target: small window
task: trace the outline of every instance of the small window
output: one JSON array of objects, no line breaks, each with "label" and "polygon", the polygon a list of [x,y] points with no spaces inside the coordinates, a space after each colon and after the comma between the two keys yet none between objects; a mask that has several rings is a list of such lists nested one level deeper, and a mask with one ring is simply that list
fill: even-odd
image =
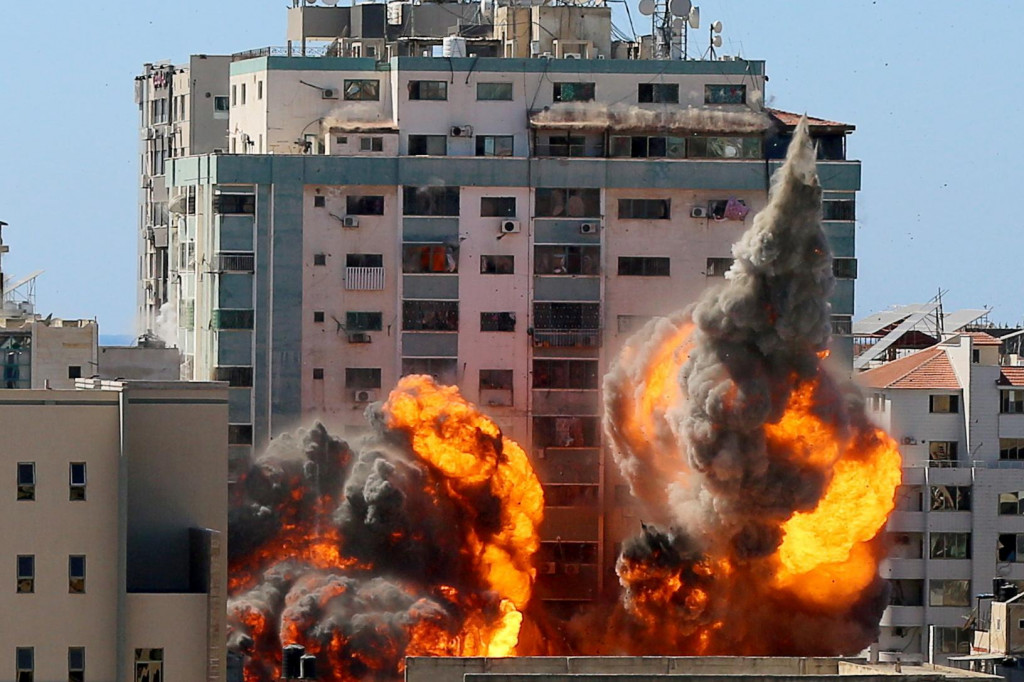
[{"label": "small window", "polygon": [[255,195],[251,194],[221,194],[214,196],[213,209],[214,213],[252,215],[255,211]]},{"label": "small window", "polygon": [[833,258],[833,273],[836,278],[841,279],[857,279],[857,258]]},{"label": "small window", "polygon": [[321,195],[316,195],[318,196],[314,196],[314,207],[326,207],[326,197]]},{"label": "small window", "polygon": [[443,135],[409,135],[408,140],[408,155],[413,156],[423,155],[432,156],[443,156],[447,155],[447,137]]},{"label": "small window", "polygon": [[86,557],[83,555],[69,555],[69,593],[74,594],[80,594],[85,593],[86,565]]},{"label": "small window", "polygon": [[480,332],[514,332],[515,328],[516,318],[515,313],[511,312],[481,312]]},{"label": "small window", "polygon": [[383,254],[371,254],[351,253],[346,255],[346,267],[383,267]]},{"label": "small window", "polygon": [[638,85],[638,102],[643,103],[679,103],[679,85],[666,83],[642,83]]},{"label": "small window", "polygon": [[214,380],[219,381],[227,382],[230,387],[239,388],[253,387],[253,368],[250,366],[221,366],[215,368],[214,376]]},{"label": "small window", "polygon": [[423,187],[403,186],[403,214],[410,216],[458,216],[460,212],[460,188],[448,186],[427,186]]},{"label": "small window", "polygon": [[623,276],[642,276],[651,277],[655,276],[664,277],[670,276],[670,258],[666,257],[618,257],[618,275]]},{"label": "small window", "polygon": [[514,137],[510,135],[485,135],[476,137],[476,156],[484,156],[509,157],[513,156],[514,142]]},{"label": "small window", "polygon": [[379,389],[381,386],[381,368],[345,368],[345,387],[351,389]]},{"label": "small window", "polygon": [[257,99],[262,101],[263,97],[263,81],[261,80],[257,82]]},{"label": "small window", "polygon": [[85,678],[85,647],[68,647],[68,682],[84,682]]},{"label": "small window", "polygon": [[1016,389],[1012,390],[1004,390],[1000,391],[1000,412],[1004,414],[1020,414],[1024,413],[1024,389]]},{"label": "small window", "polygon": [[346,331],[351,332],[382,331],[382,312],[346,312],[346,322],[345,327]]},{"label": "small window", "polygon": [[848,336],[852,335],[852,316],[848,315],[833,315],[830,318],[831,330],[832,336]]},{"label": "small window", "polygon": [[599,376],[597,361],[585,360],[542,360],[538,359],[533,361],[533,377],[532,386],[536,389],[559,389],[594,390],[598,388]]},{"label": "small window", "polygon": [[713,84],[705,85],[705,104],[744,104],[746,101],[746,85]]},{"label": "small window", "polygon": [[591,101],[595,99],[595,83],[591,82],[561,82],[553,84],[553,100],[556,102],[570,102]]},{"label": "small window", "polygon": [[477,100],[484,101],[509,101],[513,100],[513,85],[511,82],[507,83],[489,82],[479,82],[477,85]]},{"label": "small window", "polygon": [[246,97],[247,87],[245,83],[242,83],[240,90],[240,104],[245,106],[246,102]]},{"label": "small window", "polygon": [[313,368],[312,375],[313,380],[324,380],[324,368]]},{"label": "small window", "polygon": [[231,106],[237,105],[237,85],[231,85]]},{"label": "small window", "polygon": [[600,246],[578,245],[539,245],[535,247],[534,260],[534,274],[541,275],[600,275]]},{"label": "small window", "polygon": [[33,682],[34,678],[34,648],[30,647],[16,647],[16,678],[15,682]]},{"label": "small window", "polygon": [[666,220],[670,218],[670,200],[666,199],[619,199],[618,204],[618,219],[661,219]]},{"label": "small window", "polygon": [[823,215],[823,219],[827,221],[851,221],[855,220],[855,200],[826,200],[822,202]]},{"label": "small window", "polygon": [[384,215],[384,196],[380,195],[349,195],[346,199],[346,211],[348,215]]},{"label": "small window", "polygon": [[78,379],[82,377],[82,370],[81,366],[68,366],[68,379]]},{"label": "small window", "polygon": [[929,398],[929,411],[932,413],[959,413],[959,396],[955,395],[931,395]]},{"label": "small window", "polygon": [[251,424],[229,424],[228,429],[228,441],[229,445],[252,445],[253,439],[253,428]]},{"label": "small window", "polygon": [[457,332],[459,317],[459,301],[404,300],[403,305],[403,312],[402,329],[409,331],[438,331]]},{"label": "small window", "polygon": [[723,277],[728,270],[732,267],[734,260],[733,258],[707,258],[706,263],[706,269],[705,274],[709,277]]},{"label": "small window", "polygon": [[373,136],[369,137],[360,137],[360,151],[367,152],[379,152],[383,151],[383,137],[379,136]]},{"label": "small window", "polygon": [[441,244],[403,244],[403,273],[458,273],[458,251],[457,247]]},{"label": "small window", "polygon": [[17,465],[17,500],[22,500],[29,501],[35,499],[36,474],[34,462],[19,462]]},{"label": "small window", "polygon": [[379,81],[372,79],[346,79],[344,82],[344,100],[370,101],[375,101],[379,100]]},{"label": "small window", "polygon": [[514,218],[516,215],[516,197],[482,197],[480,213],[481,217],[503,217]]},{"label": "small window", "polygon": [[229,109],[229,98],[225,96],[215,96],[214,99],[214,112],[227,112]]},{"label": "small window", "polygon": [[326,260],[327,256],[323,253],[314,254],[313,261],[313,266],[326,266]]},{"label": "small window", "polygon": [[440,80],[419,80],[417,81],[409,81],[408,86],[410,100],[431,100],[442,101],[447,99],[447,82]]},{"label": "small window", "polygon": [[999,438],[1000,453],[999,458],[1002,460],[1024,460],[1024,438]]},{"label": "small window", "polygon": [[537,217],[601,217],[600,189],[578,188],[559,189],[538,188],[536,192],[536,208],[535,212]]},{"label": "small window", "polygon": [[929,466],[940,468],[954,468],[958,466],[958,441],[931,441],[928,443],[929,453]]},{"label": "small window", "polygon": [[163,669],[162,665],[165,651],[161,648],[136,648],[134,658],[134,678],[135,682],[157,682],[163,679]]},{"label": "small window", "polygon": [[84,501],[86,498],[86,462],[71,462],[69,465],[69,497],[70,501]]},{"label": "small window", "polygon": [[17,593],[34,593],[35,559],[34,555],[18,555],[16,563],[17,567],[17,576],[16,589]]},{"label": "small window", "polygon": [[481,259],[480,270],[481,274],[514,274],[514,255],[481,255]]},{"label": "small window", "polygon": [[313,311],[313,319],[314,323],[321,323],[325,322],[325,311]]}]

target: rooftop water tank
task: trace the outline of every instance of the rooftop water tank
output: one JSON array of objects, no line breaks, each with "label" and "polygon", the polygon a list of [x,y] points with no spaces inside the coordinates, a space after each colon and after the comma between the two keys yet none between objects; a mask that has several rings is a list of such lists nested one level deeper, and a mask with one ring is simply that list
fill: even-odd
[{"label": "rooftop water tank", "polygon": [[467,42],[466,38],[459,36],[448,36],[443,38],[442,53],[442,57],[453,57],[455,58],[468,56],[467,47]]}]

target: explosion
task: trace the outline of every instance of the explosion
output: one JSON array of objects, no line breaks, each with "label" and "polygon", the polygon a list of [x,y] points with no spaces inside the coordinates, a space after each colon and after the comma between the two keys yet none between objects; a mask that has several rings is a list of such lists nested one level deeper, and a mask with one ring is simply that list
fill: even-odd
[{"label": "explosion", "polygon": [[880,539],[901,478],[901,460],[893,439],[868,423],[858,390],[829,371],[831,256],[820,224],[821,190],[805,122],[800,124],[771,189],[770,201],[734,249],[735,262],[723,286],[709,291],[689,310],[652,321],[628,341],[604,381],[606,440],[643,513],[640,535],[624,543],[616,566],[623,597],[615,605],[599,604],[570,623],[559,623],[531,600],[543,507],[543,491],[525,452],[457,391],[423,376],[405,376],[384,403],[367,409],[369,432],[355,447],[330,435],[322,425],[277,439],[253,464],[230,520],[229,649],[244,656],[247,682],[277,679],[281,676],[282,646],[300,645],[318,660],[319,680],[398,679],[406,656],[483,656],[603,654],[664,655],[835,655],[857,653],[873,640],[888,594],[876,568],[885,551]]}]

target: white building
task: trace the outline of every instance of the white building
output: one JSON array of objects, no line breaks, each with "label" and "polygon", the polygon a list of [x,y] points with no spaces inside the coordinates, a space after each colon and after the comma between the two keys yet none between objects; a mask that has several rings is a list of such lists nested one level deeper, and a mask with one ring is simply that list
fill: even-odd
[{"label": "white building", "polygon": [[904,473],[895,511],[888,525],[893,549],[881,572],[893,584],[892,602],[883,617],[880,649],[940,661],[951,655],[968,653],[971,632],[963,627],[978,594],[990,592],[993,577],[1024,583],[1024,367],[1001,365],[1008,358],[1000,353],[1000,341],[984,333],[963,333],[857,376],[867,392],[874,419],[900,442],[904,460]]},{"label": "white building", "polygon": [[171,382],[106,382],[100,390],[0,391],[0,431],[4,437],[0,468],[15,479],[0,500],[0,516],[4,521],[4,556],[0,564],[0,671],[0,679],[31,680],[224,680],[226,560],[226,387],[218,384]]}]

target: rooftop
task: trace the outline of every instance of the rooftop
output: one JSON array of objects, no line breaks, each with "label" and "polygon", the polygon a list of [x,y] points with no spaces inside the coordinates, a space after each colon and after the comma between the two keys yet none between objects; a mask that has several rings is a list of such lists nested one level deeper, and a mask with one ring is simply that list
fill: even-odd
[{"label": "rooftop", "polygon": [[961,387],[950,362],[943,348],[936,346],[906,356],[870,370],[865,371],[856,377],[862,385],[872,388],[926,389],[959,390]]}]

